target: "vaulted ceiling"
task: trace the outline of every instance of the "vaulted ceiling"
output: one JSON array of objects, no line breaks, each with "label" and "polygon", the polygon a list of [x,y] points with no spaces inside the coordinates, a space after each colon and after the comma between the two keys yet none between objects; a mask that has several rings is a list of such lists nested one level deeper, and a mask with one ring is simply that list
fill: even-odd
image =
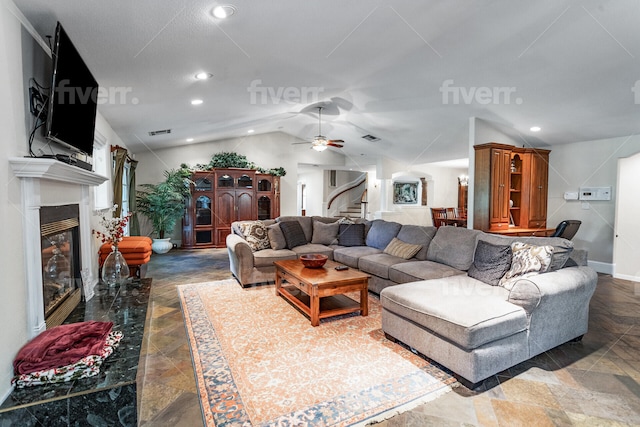
[{"label": "vaulted ceiling", "polygon": [[[638,29],[640,2],[632,0],[586,1],[553,0],[435,1],[396,0],[310,1],[279,0],[267,1],[231,0],[237,12],[223,21],[212,16],[211,11],[218,3],[210,1],[143,0],[133,1],[13,0],[41,36],[51,35],[59,19],[101,86],[116,95],[98,108],[132,152],[197,142],[247,135],[249,129],[258,133],[282,131],[309,142],[318,132],[317,105],[324,105],[322,131],[328,138],[345,140],[344,153],[351,156],[386,156],[402,162],[421,163],[468,157],[468,118],[474,116],[512,127],[526,145],[542,146],[633,134],[640,132],[640,33]],[[193,77],[202,70],[213,77],[202,82]],[[150,136],[149,131],[172,129],[169,135]],[[528,129],[535,124],[543,129],[535,134]],[[374,135],[379,141],[364,140],[363,135]],[[191,99],[203,99],[202,105],[191,105]],[[291,150],[289,141],[281,149]]]}]

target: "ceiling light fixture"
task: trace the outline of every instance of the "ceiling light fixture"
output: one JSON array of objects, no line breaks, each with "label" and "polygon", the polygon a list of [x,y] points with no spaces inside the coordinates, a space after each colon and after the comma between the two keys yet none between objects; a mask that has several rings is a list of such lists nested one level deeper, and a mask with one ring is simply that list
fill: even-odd
[{"label": "ceiling light fixture", "polygon": [[321,152],[327,149],[328,146],[323,144],[315,144],[311,147],[316,151]]},{"label": "ceiling light fixture", "polygon": [[250,134],[256,132],[252,129],[251,129],[246,132]]},{"label": "ceiling light fixture", "polygon": [[236,10],[235,6],[231,5],[221,5],[213,8],[212,13],[212,15],[216,18],[221,19],[225,19],[235,14]]},{"label": "ceiling light fixture", "polygon": [[194,138],[188,138],[187,137],[186,142],[190,142],[194,141]]},{"label": "ceiling light fixture", "polygon": [[206,80],[214,76],[210,73],[204,72],[200,72],[196,74],[195,77],[198,80]]},{"label": "ceiling light fixture", "polygon": [[538,126],[534,126],[530,128],[530,131],[533,132],[539,132],[541,129],[542,128]]},{"label": "ceiling light fixture", "polygon": [[203,100],[199,99],[195,99],[191,101],[191,104],[194,105],[199,105],[203,104]]}]

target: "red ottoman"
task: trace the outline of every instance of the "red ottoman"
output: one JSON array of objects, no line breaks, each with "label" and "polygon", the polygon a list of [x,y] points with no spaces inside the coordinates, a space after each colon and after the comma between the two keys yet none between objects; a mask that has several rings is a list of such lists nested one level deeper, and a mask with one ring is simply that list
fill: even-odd
[{"label": "red ottoman", "polygon": [[[118,244],[118,249],[122,254],[125,259],[130,270],[130,276],[141,277],[140,270],[142,266],[149,262],[151,256],[152,250],[151,246],[152,242],[151,238],[144,236],[126,236]],[[99,265],[102,266],[106,258],[112,251],[112,245],[109,243],[105,243],[100,247],[99,254]]]}]

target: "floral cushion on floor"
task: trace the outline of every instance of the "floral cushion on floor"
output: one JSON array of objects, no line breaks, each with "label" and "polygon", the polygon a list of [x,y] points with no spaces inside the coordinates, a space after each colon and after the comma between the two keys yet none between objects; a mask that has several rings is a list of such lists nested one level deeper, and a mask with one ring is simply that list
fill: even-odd
[{"label": "floral cushion on floor", "polygon": [[102,362],[110,355],[111,355],[123,337],[123,333],[119,331],[112,331],[107,338],[103,349],[99,354],[86,356],[75,363],[57,368],[18,375],[12,378],[11,383],[17,388],[54,383],[58,383],[95,376],[99,373]]}]

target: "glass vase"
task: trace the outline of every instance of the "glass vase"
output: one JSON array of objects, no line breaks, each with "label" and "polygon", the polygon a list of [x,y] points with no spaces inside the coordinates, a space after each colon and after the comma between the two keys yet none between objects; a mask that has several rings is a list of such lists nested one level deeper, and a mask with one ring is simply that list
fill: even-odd
[{"label": "glass vase", "polygon": [[103,282],[110,286],[121,285],[128,279],[130,274],[128,266],[124,257],[116,246],[106,258],[102,267],[102,273],[101,277]]}]

